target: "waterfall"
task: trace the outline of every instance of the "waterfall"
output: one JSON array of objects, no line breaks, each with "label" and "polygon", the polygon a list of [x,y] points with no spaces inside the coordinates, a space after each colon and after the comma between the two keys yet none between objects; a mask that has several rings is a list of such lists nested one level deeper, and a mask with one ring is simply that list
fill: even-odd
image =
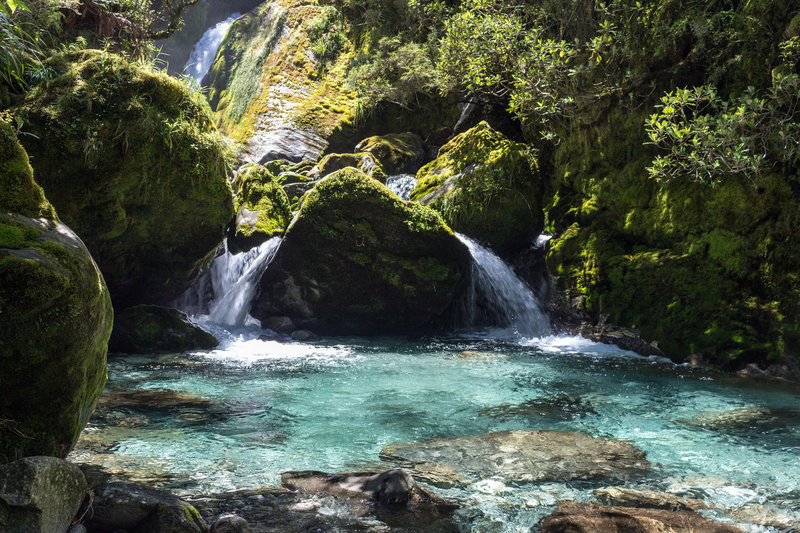
[{"label": "waterfall", "polygon": [[457,237],[469,248],[473,261],[472,284],[469,292],[466,313],[466,321],[470,326],[485,325],[494,325],[510,329],[516,334],[529,337],[546,335],[550,329],[549,321],[537,298],[531,290],[514,272],[510,267],[492,252],[466,236],[456,233]]},{"label": "waterfall", "polygon": [[411,191],[415,188],[417,181],[415,175],[405,174],[389,176],[386,181],[386,186],[400,198],[407,201],[409,199]]},{"label": "waterfall", "polygon": [[216,57],[217,52],[230,26],[234,20],[241,16],[240,13],[234,13],[226,19],[207,30],[193,48],[189,59],[184,68],[185,73],[193,78],[195,87],[199,87],[203,79],[210,69]]},{"label": "waterfall", "polygon": [[273,237],[259,246],[243,253],[231,254],[227,247],[227,241],[223,242],[221,249],[209,270],[177,301],[177,307],[192,315],[208,314],[207,321],[219,325],[234,327],[242,326],[247,319],[257,287],[258,281],[277,251],[282,241],[282,237]]}]

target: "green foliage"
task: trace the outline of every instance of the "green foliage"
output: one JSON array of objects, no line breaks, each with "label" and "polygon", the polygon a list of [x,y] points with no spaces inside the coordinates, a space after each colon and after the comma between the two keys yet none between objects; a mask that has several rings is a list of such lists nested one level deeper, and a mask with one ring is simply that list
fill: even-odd
[{"label": "green foliage", "polygon": [[308,23],[307,30],[308,36],[312,43],[311,50],[318,59],[323,62],[329,62],[334,60],[339,54],[344,46],[346,39],[343,30],[343,21],[340,13],[334,6],[324,6],[319,14]]},{"label": "green foliage", "polygon": [[800,42],[795,38],[780,44],[784,63],[773,71],[773,86],[762,92],[750,86],[742,95],[723,100],[713,87],[707,85],[688,89],[677,89],[662,96],[658,112],[651,115],[645,124],[650,142],[667,153],[656,157],[648,171],[652,177],[665,180],[682,177],[714,185],[728,175],[741,175],[754,182],[767,171],[780,165],[787,172],[796,165],[800,156],[800,124],[798,120],[798,106],[800,102],[800,76],[796,73],[797,59],[800,55]]},{"label": "green foliage", "polygon": [[382,100],[406,106],[422,94],[434,94],[436,87],[435,73],[432,59],[428,49],[423,45],[413,42],[405,42],[398,36],[381,38],[376,47],[370,54],[362,54],[356,58],[347,78],[348,87],[358,91],[363,100],[363,104],[370,108]]},{"label": "green foliage", "polygon": [[37,2],[30,4],[22,0],[0,0],[0,86],[5,85],[13,90],[18,91],[25,88],[27,84],[26,76],[31,68],[38,64],[44,52],[44,40],[49,32],[49,19],[44,15],[53,9],[48,2]]}]

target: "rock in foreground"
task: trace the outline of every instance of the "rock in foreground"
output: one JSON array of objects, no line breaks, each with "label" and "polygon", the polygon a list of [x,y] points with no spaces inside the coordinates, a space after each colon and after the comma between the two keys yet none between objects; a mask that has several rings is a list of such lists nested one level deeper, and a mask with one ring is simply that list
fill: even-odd
[{"label": "rock in foreground", "polygon": [[76,514],[85,496],[87,485],[84,475],[77,466],[57,458],[39,456],[26,458],[3,465],[0,469],[0,529],[5,533],[60,533],[66,531]]},{"label": "rock in foreground", "polygon": [[669,510],[603,506],[579,502],[567,502],[560,505],[556,511],[544,519],[540,525],[540,533],[616,533],[620,532],[631,533],[743,533],[740,529],[713,521],[693,512]]},{"label": "rock in foreground", "polygon": [[426,442],[391,445],[380,452],[383,457],[392,460],[448,465],[460,472],[484,478],[499,476],[509,481],[522,482],[587,480],[598,478],[626,478],[644,473],[650,468],[644,452],[625,442],[571,432],[539,430],[532,431],[512,430],[465,437],[434,439]]},{"label": "rock in foreground", "polygon": [[197,349],[210,349],[216,347],[218,343],[214,336],[190,322],[184,313],[176,309],[150,305],[140,305],[123,310],[117,314],[109,344],[110,352],[145,354],[158,353],[174,353]]},{"label": "rock in foreground", "polygon": [[260,281],[258,293],[251,314],[262,321],[274,316],[289,317],[297,327],[321,334],[369,334],[415,332],[441,321],[455,298],[466,287],[471,261],[468,251],[433,210],[420,205],[401,201],[384,186],[355,169],[343,169],[323,180],[305,198],[300,212],[287,231],[280,249]]}]

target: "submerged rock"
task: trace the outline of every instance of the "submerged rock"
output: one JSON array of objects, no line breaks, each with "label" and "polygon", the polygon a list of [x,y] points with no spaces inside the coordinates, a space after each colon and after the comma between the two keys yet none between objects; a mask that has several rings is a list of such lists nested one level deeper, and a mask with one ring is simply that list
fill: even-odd
[{"label": "submerged rock", "polygon": [[627,533],[662,533],[666,531],[673,533],[743,533],[740,529],[713,521],[691,511],[681,511],[603,506],[579,502],[565,502],[560,505],[554,513],[544,518],[539,527],[540,533],[617,533],[623,531]]},{"label": "submerged rock", "polygon": [[466,286],[470,265],[469,253],[435,212],[421,205],[403,202],[382,185],[354,169],[344,169],[329,176],[307,195],[299,213],[288,229],[281,247],[261,279],[251,314],[262,321],[275,316],[289,317],[296,326],[320,334],[369,334],[417,331],[443,319],[450,305]]},{"label": "submerged rock", "polygon": [[742,430],[766,424],[774,423],[777,419],[777,417],[770,408],[758,406],[753,406],[720,411],[713,411],[703,412],[691,418],[679,419],[675,423],[702,428],[733,431],[738,430]]},{"label": "submerged rock", "polygon": [[125,58],[100,50],[87,50],[54,56],[46,63],[56,77],[31,89],[16,112],[24,121],[31,134],[23,142],[32,159],[37,179],[62,219],[81,236],[103,272],[117,309],[141,303],[165,303],[178,296],[192,281],[204,259],[222,240],[225,227],[233,216],[231,193],[227,178],[227,147],[211,121],[206,103],[181,82],[167,75],[141,67]]},{"label": "submerged rock", "polygon": [[164,353],[174,353],[197,349],[211,349],[219,344],[214,336],[190,322],[184,313],[176,309],[150,305],[140,305],[125,309],[115,315],[114,326],[109,343],[109,351],[114,352],[141,354]]},{"label": "submerged rock", "polygon": [[386,174],[391,175],[416,172],[422,164],[425,158],[425,152],[422,139],[417,134],[410,132],[404,133],[395,133],[379,136],[373,136],[362,140],[355,147],[355,151],[369,153],[377,158]]},{"label": "submerged rock", "polygon": [[5,533],[60,533],[66,531],[76,514],[86,494],[87,484],[85,477],[77,466],[57,458],[39,456],[26,458],[0,466],[0,529]]},{"label": "submerged rock", "polygon": [[536,165],[524,144],[514,142],[494,130],[484,121],[471,129],[457,136],[440,148],[438,158],[422,167],[417,174],[417,184],[410,198],[437,209],[454,230],[486,243],[500,251],[515,252],[530,245],[541,232],[544,221],[540,198],[542,186],[536,170]]},{"label": "submerged rock", "polygon": [[498,476],[510,481],[521,482],[586,480],[607,477],[624,479],[646,473],[650,467],[644,452],[625,442],[573,432],[538,430],[531,431],[511,430],[464,437],[434,439],[418,443],[400,443],[391,445],[381,450],[381,455],[388,460],[395,460],[449,465],[461,473],[485,478]]},{"label": "submerged rock", "polygon": [[199,533],[208,531],[206,524],[195,508],[185,501],[167,492],[130,482],[109,482],[101,485],[93,489],[92,513],[87,514],[87,529],[93,533],[109,533],[119,530],[126,530],[132,533]]},{"label": "submerged rock", "polygon": [[594,491],[595,496],[605,504],[626,507],[636,507],[641,508],[664,509],[678,511],[695,511],[707,508],[703,501],[691,498],[683,498],[672,493],[648,490],[640,490],[621,487],[608,487]]},{"label": "submerged rock", "polygon": [[532,418],[540,418],[545,417],[566,420],[571,420],[597,414],[589,402],[577,396],[560,395],[562,396],[535,398],[519,404],[513,405],[504,404],[482,409],[479,414],[495,418],[504,419],[519,417]]},{"label": "submerged rock", "polygon": [[167,389],[139,389],[126,391],[108,391],[101,396],[97,408],[111,409],[125,408],[143,410],[173,410],[177,408],[183,408],[190,407],[202,409],[206,409],[211,406],[211,401],[205,398]]},{"label": "submerged rock", "polygon": [[727,513],[734,520],[740,522],[745,522],[762,526],[773,528],[780,532],[793,533],[800,531],[800,516],[797,512],[789,514],[773,506],[757,504],[748,504]]},{"label": "submerged rock", "polygon": [[237,213],[233,226],[229,229],[228,242],[229,250],[233,253],[243,252],[259,245],[272,237],[283,234],[292,216],[288,197],[271,173],[264,166],[248,164],[240,169],[234,182],[235,199],[234,203]]},{"label": "submerged rock", "polygon": [[245,519],[233,514],[224,514],[217,517],[212,524],[210,529],[210,533],[251,533],[251,528]]}]

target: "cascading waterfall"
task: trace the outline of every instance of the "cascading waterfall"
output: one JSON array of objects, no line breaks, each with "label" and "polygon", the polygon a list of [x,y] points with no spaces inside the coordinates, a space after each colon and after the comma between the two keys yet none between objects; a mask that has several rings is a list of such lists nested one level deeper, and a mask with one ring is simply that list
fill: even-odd
[{"label": "cascading waterfall", "polygon": [[386,186],[402,200],[409,200],[411,191],[415,188],[417,181],[416,176],[409,174],[401,174],[399,175],[389,176],[386,181]]},{"label": "cascading waterfall", "polygon": [[473,261],[472,283],[466,307],[466,322],[471,326],[490,324],[512,329],[515,334],[530,337],[546,335],[551,331],[549,321],[534,293],[514,272],[509,266],[488,249],[466,236],[456,233],[457,237],[469,248]]},{"label": "cascading waterfall", "polygon": [[210,69],[216,56],[218,50],[229,28],[233,21],[240,17],[241,13],[235,13],[207,30],[193,48],[191,55],[184,68],[185,73],[193,78],[195,87],[199,87],[203,79]]},{"label": "cascading waterfall", "polygon": [[231,254],[227,247],[227,241],[223,242],[222,251],[216,258],[211,267],[197,283],[183,295],[177,306],[191,315],[207,314],[206,320],[214,324],[231,327],[239,327],[245,324],[256,292],[258,281],[275,255],[282,241],[282,237],[273,237],[259,246],[243,253]]}]

